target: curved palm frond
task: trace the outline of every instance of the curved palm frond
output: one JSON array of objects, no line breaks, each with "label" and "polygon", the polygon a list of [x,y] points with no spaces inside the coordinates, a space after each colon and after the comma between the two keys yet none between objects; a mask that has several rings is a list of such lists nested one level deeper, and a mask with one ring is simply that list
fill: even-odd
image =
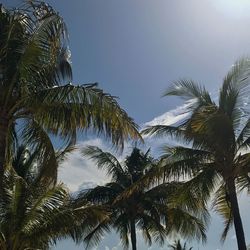
[{"label": "curved palm frond", "polygon": [[213,209],[223,217],[224,221],[224,227],[223,232],[221,236],[221,241],[224,242],[227,236],[229,230],[233,224],[233,215],[230,202],[229,200],[228,193],[226,189],[225,185],[222,184],[216,191],[215,194],[215,198],[213,204]]},{"label": "curved palm frond", "polygon": [[88,248],[93,246],[97,244],[102,238],[105,233],[110,232],[110,223],[111,225],[110,219],[106,219],[101,222],[93,229],[91,229],[91,231],[84,239],[84,240],[86,243],[86,247]]},{"label": "curved palm frond", "polygon": [[[181,235],[185,238],[190,239],[196,238],[198,240],[202,239],[203,242],[207,241],[206,240],[206,229],[204,226],[204,222],[203,222],[198,218],[196,216],[184,211],[177,208],[173,208],[168,210],[168,215],[167,220],[170,220],[166,222],[167,228],[170,234],[170,232],[176,232]],[[168,227],[169,224],[169,229]]]},{"label": "curved palm frond", "polygon": [[[121,109],[114,97],[104,92],[100,89],[96,87],[96,84],[88,84],[79,86],[67,85],[57,87],[50,89],[45,89],[36,93],[31,93],[30,98],[28,96],[26,106],[30,107],[36,118],[39,122],[43,122],[44,127],[49,131],[56,135],[60,135],[62,137],[72,136],[71,135],[76,129],[83,130],[91,128],[98,133],[102,133],[107,137],[111,138],[112,143],[116,145],[123,145],[123,143],[126,138],[139,139],[141,138],[137,130],[137,126],[134,122],[123,109]],[[56,119],[57,123],[54,122]]]},{"label": "curved palm frond", "polygon": [[[77,131],[89,129],[110,139],[114,145],[123,147],[124,141],[128,139],[142,139],[135,123],[119,105],[115,97],[102,91],[96,84],[75,85],[71,84],[72,74],[70,59],[70,53],[67,47],[67,36],[66,25],[58,13],[49,5],[39,1],[28,1],[17,9],[13,10],[0,10],[1,27],[0,42],[0,55],[1,59],[0,66],[0,107],[1,128],[4,132],[0,136],[1,143],[0,168],[4,168],[5,163],[11,157],[14,140],[14,131],[18,126],[22,126],[24,131],[18,135],[28,138],[27,132],[34,125],[34,131],[39,129],[44,131],[43,135],[35,132],[36,137],[33,141],[28,139],[32,143],[39,140],[44,142],[44,133],[48,133],[46,138],[51,139],[51,135],[60,137],[63,141],[66,148],[75,143]],[[54,155],[52,143],[41,143],[41,149]],[[56,171],[53,175],[56,179]]]},{"label": "curved palm frond", "polygon": [[100,168],[106,170],[108,175],[110,175],[115,182],[117,182],[123,179],[124,179],[125,182],[128,178],[128,175],[123,168],[120,163],[115,156],[110,153],[102,151],[100,148],[93,146],[86,146],[82,151],[83,155],[88,157],[96,162],[98,168]]},{"label": "curved palm frond", "polygon": [[195,173],[199,172],[202,167],[206,165],[207,165],[208,160],[209,160],[213,157],[211,153],[209,151],[187,147],[180,146],[174,147],[164,146],[163,149],[164,154],[162,155],[161,162],[162,167],[166,177],[173,178],[171,177],[177,178],[177,179],[181,177],[188,178],[193,177]]},{"label": "curved palm frond", "polygon": [[229,72],[224,79],[222,87],[220,91],[219,103],[219,107],[231,118],[234,126],[235,131],[236,131],[238,135],[241,131],[240,127],[242,122],[245,117],[244,103],[247,103],[248,99],[249,91],[250,91],[249,86],[250,63],[247,58],[243,58],[237,61]]},{"label": "curved palm frond", "polygon": [[137,227],[141,229],[145,240],[148,244],[150,247],[152,244],[152,240],[157,243],[161,246],[164,244],[167,234],[166,231],[165,226],[157,221],[154,217],[151,216],[146,213],[143,213],[137,224]]},{"label": "curved palm frond", "polygon": [[183,139],[183,136],[186,134],[182,133],[185,131],[180,127],[177,127],[165,125],[157,125],[153,126],[149,126],[144,129],[141,131],[142,135],[157,136],[155,137],[167,136],[165,135],[178,139]]},{"label": "curved palm frond", "polygon": [[188,109],[197,109],[197,107],[212,105],[213,105],[213,103],[209,93],[208,93],[206,89],[195,82],[191,80],[183,79],[173,82],[173,85],[169,87],[167,91],[164,94],[164,96],[179,96],[189,100],[195,99],[195,102],[190,105]]},{"label": "curved palm frond", "polygon": [[24,125],[24,129],[22,132],[22,137],[27,146],[29,146],[39,155],[43,162],[40,166],[42,167],[39,171],[40,175],[36,177],[38,182],[42,179],[48,183],[56,183],[57,178],[57,174],[58,164],[56,157],[56,153],[54,147],[50,138],[44,129],[35,120],[31,120]]},{"label": "curved palm frond", "polygon": [[96,186],[95,188],[84,191],[80,193],[78,197],[83,197],[89,201],[95,203],[106,204],[106,203],[110,204],[124,189],[119,183],[115,182],[111,183],[108,183],[104,186]]}]

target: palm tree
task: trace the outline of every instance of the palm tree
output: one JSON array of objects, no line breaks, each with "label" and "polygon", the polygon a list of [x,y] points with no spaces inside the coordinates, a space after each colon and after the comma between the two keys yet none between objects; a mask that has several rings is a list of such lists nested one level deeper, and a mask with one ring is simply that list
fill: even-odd
[{"label": "palm tree", "polygon": [[21,137],[24,144],[39,145],[44,157],[49,155],[51,151],[53,156],[53,145],[48,135],[58,136],[67,145],[74,144],[78,128],[81,131],[91,128],[96,132],[110,138],[113,144],[122,146],[125,139],[130,138],[140,138],[136,124],[118,104],[115,97],[103,92],[96,84],[75,85],[71,84],[72,76],[71,65],[69,59],[69,51],[67,47],[67,39],[66,26],[62,19],[48,4],[38,1],[26,1],[20,8],[11,10],[6,9],[0,6],[0,121],[0,178],[3,174],[5,165],[11,154],[16,136]]},{"label": "palm tree", "polygon": [[[189,193],[189,204],[184,202],[178,203],[175,200],[175,192],[181,184],[176,182],[166,183],[159,182],[158,184],[152,185],[148,188],[141,186],[135,190],[130,189],[133,185],[137,183],[155,168],[157,168],[157,162],[149,156],[149,151],[144,154],[136,146],[124,162],[119,162],[115,156],[98,148],[99,147],[89,146],[83,150],[84,155],[89,157],[96,162],[97,166],[106,170],[112,180],[104,186],[98,186],[92,189],[85,190],[80,194],[79,198],[83,197],[94,204],[99,204],[107,206],[111,209],[112,213],[110,217],[95,227],[85,239],[89,245],[98,243],[105,231],[109,231],[113,227],[120,235],[124,247],[127,248],[129,244],[128,234],[130,234],[131,245],[133,250],[137,250],[136,241],[136,228],[140,229],[147,243],[151,245],[152,239],[161,244],[163,244],[165,237],[169,234],[176,232],[188,237],[195,237],[205,239],[205,233],[204,220],[198,218],[199,211],[201,203],[191,204],[195,199],[194,194]],[[189,210],[196,211],[197,217]],[[125,193],[131,191],[129,195]]]},{"label": "palm tree", "polygon": [[169,246],[172,250],[192,250],[193,248],[194,247],[190,247],[189,249],[187,249],[186,243],[184,243],[183,247],[180,240],[176,240],[178,241],[175,241],[173,245],[169,245]]},{"label": "palm tree", "polygon": [[180,96],[190,100],[188,110],[187,118],[179,124],[170,126],[160,125],[149,127],[144,130],[144,134],[163,136],[161,135],[167,135],[182,142],[186,142],[186,145],[165,148],[166,153],[163,157],[163,163],[165,166],[165,171],[175,177],[185,176],[192,179],[187,182],[187,188],[194,188],[206,201],[215,190],[216,190],[213,200],[215,210],[224,216],[225,220],[225,229],[222,235],[222,240],[224,240],[231,224],[234,223],[239,250],[246,250],[246,246],[244,232],[238,204],[236,189],[240,190],[249,185],[249,150],[250,120],[248,107],[250,83],[249,85],[250,61],[247,59],[242,59],[234,64],[232,68],[224,79],[223,84],[220,90],[218,103],[212,100],[211,96],[205,88],[190,80],[182,80],[175,82],[165,94],[168,95]]},{"label": "palm tree", "polygon": [[87,230],[88,226],[93,226],[107,217],[109,213],[99,206],[92,206],[84,201],[79,201],[69,195],[67,188],[63,184],[59,184],[52,186],[48,185],[45,181],[40,179],[41,174],[43,167],[36,154],[30,154],[25,147],[21,146],[18,150],[14,158],[13,164],[13,168],[6,169],[3,178],[4,187],[0,197],[0,249],[5,250],[12,250],[39,249],[44,250],[48,249],[50,245],[55,244],[57,240],[67,237],[71,237],[75,240]]}]

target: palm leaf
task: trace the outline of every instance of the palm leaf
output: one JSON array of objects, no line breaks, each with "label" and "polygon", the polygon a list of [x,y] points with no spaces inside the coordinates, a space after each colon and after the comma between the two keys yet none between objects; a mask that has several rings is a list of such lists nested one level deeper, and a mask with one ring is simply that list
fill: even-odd
[{"label": "palm leaf", "polygon": [[206,90],[204,87],[202,87],[198,84],[191,80],[183,79],[174,82],[168,89],[164,94],[164,96],[168,96],[170,95],[175,96],[179,96],[185,98],[189,100],[193,99],[196,101],[190,105],[189,108],[192,109],[196,109],[201,106],[213,105],[210,95]]},{"label": "palm leaf", "polygon": [[226,189],[224,185],[220,185],[215,194],[213,205],[213,209],[223,217],[224,221],[224,228],[223,232],[221,236],[221,241],[224,242],[227,236],[228,232],[231,227],[233,223],[233,216],[231,208],[230,201],[229,201]]},{"label": "palm leaf", "polygon": [[100,148],[93,146],[87,146],[89,147],[85,147],[82,152],[84,156],[88,156],[89,157],[97,163],[98,168],[100,168],[106,170],[108,175],[111,175],[112,179],[115,181],[121,180],[122,178],[127,179],[127,174],[124,170],[115,156],[107,152],[103,152]]}]

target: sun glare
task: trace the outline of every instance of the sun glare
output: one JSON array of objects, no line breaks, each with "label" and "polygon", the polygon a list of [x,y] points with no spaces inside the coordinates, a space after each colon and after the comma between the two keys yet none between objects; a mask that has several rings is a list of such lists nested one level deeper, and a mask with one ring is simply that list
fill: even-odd
[{"label": "sun glare", "polygon": [[222,12],[223,14],[238,18],[247,17],[249,16],[250,18],[250,0],[214,0],[212,1],[218,11]]}]

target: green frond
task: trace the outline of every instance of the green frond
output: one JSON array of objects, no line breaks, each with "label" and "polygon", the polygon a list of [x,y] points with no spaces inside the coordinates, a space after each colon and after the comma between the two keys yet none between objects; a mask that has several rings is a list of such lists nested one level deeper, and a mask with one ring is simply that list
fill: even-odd
[{"label": "green frond", "polygon": [[88,202],[83,200],[79,201],[75,201],[75,198],[73,198],[73,204],[71,201],[67,207],[71,210],[74,217],[75,223],[71,224],[69,224],[70,233],[69,234],[74,241],[78,244],[79,243],[84,242],[84,238],[92,232],[93,228],[97,227],[99,224],[109,220],[111,215],[111,211],[110,211],[109,207],[101,205],[94,205]]},{"label": "green frond", "polygon": [[210,106],[204,110],[195,112],[192,116],[189,126],[187,129],[187,136],[191,136],[193,139],[193,146],[208,150],[208,151],[220,153],[223,155],[225,151],[227,152],[231,150],[234,151],[235,147],[236,147],[235,142],[235,136],[232,124],[228,116],[223,113],[215,106]]},{"label": "green frond", "polygon": [[157,243],[162,246],[164,244],[167,233],[163,224],[153,218],[147,214],[145,213],[143,213],[137,225],[142,231],[143,232],[143,236],[148,245],[151,245],[153,240]]},{"label": "green frond", "polygon": [[53,144],[52,144],[51,140],[45,130],[34,120],[31,120],[24,124],[24,128],[22,132],[22,137],[25,143],[38,153],[39,151],[40,159],[42,159],[42,163],[40,166],[39,172],[39,176],[37,176],[37,180],[43,179],[45,182],[50,183],[55,183],[57,179],[57,175],[58,163],[56,157],[56,155]]},{"label": "green frond", "polygon": [[26,106],[29,106],[37,119],[47,130],[56,135],[60,135],[62,137],[72,137],[77,129],[81,130],[90,129],[107,137],[110,138],[113,144],[123,146],[123,142],[128,138],[135,139],[142,139],[137,129],[137,126],[134,122],[118,104],[115,98],[96,87],[96,84],[90,84],[80,86],[66,85],[48,89],[44,89],[36,93],[34,93],[28,98]]},{"label": "green frond", "polygon": [[241,131],[240,132],[237,138],[236,139],[237,146],[239,150],[244,149],[244,147],[247,147],[247,145],[248,144],[244,145],[244,141],[246,141],[250,136],[250,119],[248,119],[245,124]]},{"label": "green frond", "polygon": [[176,139],[183,139],[184,135],[184,131],[181,127],[177,127],[165,125],[156,125],[154,126],[150,126],[146,128],[141,131],[142,135],[157,136],[155,137],[169,136]]},{"label": "green frond", "polygon": [[86,190],[88,191],[83,191],[79,196],[84,198],[88,200],[89,201],[99,204],[111,204],[113,201],[124,189],[119,183],[114,183],[108,183],[104,186],[98,186],[92,189]]},{"label": "green frond", "polygon": [[178,96],[190,100],[194,99],[196,101],[188,108],[195,109],[201,106],[213,105],[210,95],[205,88],[201,86],[192,80],[182,79],[181,80],[175,81],[173,83],[164,94],[164,96]]},{"label": "green frond", "polygon": [[243,140],[239,138],[240,139],[236,142],[240,143],[238,145],[238,152],[245,151],[243,150],[248,150],[250,146],[250,137],[248,136],[247,138],[246,136],[244,140]]},{"label": "green frond", "polygon": [[114,226],[117,232],[118,233],[119,233],[122,244],[124,249],[128,249],[129,245],[129,240],[128,235],[130,231],[129,220],[130,219],[127,213],[121,212],[119,216],[115,216],[114,223],[113,221],[113,226]]},{"label": "green frond", "polygon": [[247,190],[249,193],[250,189],[250,177],[248,173],[249,173],[248,167],[247,169],[247,173],[244,174],[243,172],[240,176],[237,177],[235,181],[236,183],[237,189],[240,191]]},{"label": "green frond", "polygon": [[202,171],[198,172],[194,177],[186,182],[187,188],[189,188],[195,192],[202,200],[207,201],[210,199],[212,193],[215,189],[218,184],[221,180],[221,176],[220,175],[216,170],[216,169],[213,164],[209,165],[209,163],[206,168],[202,169]]},{"label": "green frond", "polygon": [[[27,4],[26,8],[22,8],[12,11],[7,11],[5,15],[9,23],[3,26],[2,40],[1,48],[3,48],[3,60],[5,71],[4,91],[6,91],[5,98],[5,105],[11,105],[12,92],[19,90],[23,93],[27,91],[29,87],[32,89],[40,83],[46,78],[43,74],[46,69],[46,67],[50,69],[51,74],[58,72],[56,58],[61,55],[58,52],[64,42],[65,25],[61,17],[56,13],[46,4],[37,2],[36,4]],[[22,86],[17,86],[18,79],[22,79],[20,82]],[[39,17],[34,13],[39,13]],[[44,86],[45,82],[40,86],[40,87]],[[52,86],[53,81],[49,84]],[[9,60],[13,62],[11,64]]]},{"label": "green frond", "polygon": [[183,236],[184,238],[191,239],[195,238],[195,239],[199,240],[201,239],[204,243],[206,240],[206,228],[203,221],[195,216],[189,213],[177,208],[172,208],[168,210],[168,215],[166,219],[166,228],[169,233],[174,232],[174,231],[179,234]]},{"label": "green frond", "polygon": [[29,150],[23,145],[22,145],[18,147],[17,150],[14,155],[12,161],[12,166],[16,172],[18,176],[19,176],[26,180],[29,179],[30,175],[32,172],[32,166],[33,166],[37,156],[38,156],[37,152],[35,152],[31,154]]},{"label": "green frond", "polygon": [[157,185],[162,178],[164,171],[163,169],[161,170],[157,168],[157,170],[155,167],[155,170],[149,169],[145,175],[143,176],[137,181],[133,183],[130,182],[130,185],[128,186],[117,196],[116,197],[113,203],[113,204],[126,202],[126,200],[133,196],[135,194],[139,192],[140,194],[140,191],[145,189],[146,190],[150,188],[152,188],[153,185]]},{"label": "green frond", "polygon": [[72,153],[72,151],[74,151],[77,147],[77,146],[73,144],[75,143],[70,142],[65,148],[57,150],[56,155],[56,159],[58,163],[59,164],[66,160],[68,154]]},{"label": "green frond", "polygon": [[220,185],[220,187],[216,190],[214,199],[213,204],[213,209],[223,217],[224,223],[224,227],[223,232],[221,236],[221,241],[224,242],[227,236],[229,230],[233,224],[233,216],[230,203],[228,196],[228,193],[224,185]]},{"label": "green frond", "polygon": [[127,177],[128,174],[126,173],[121,165],[115,156],[108,152],[103,152],[100,148],[93,146],[86,146],[82,151],[83,155],[88,157],[96,162],[98,168],[100,168],[106,171],[108,175],[110,175],[114,181],[119,181],[123,179],[125,180],[129,177]]},{"label": "green frond", "polygon": [[110,224],[111,222],[109,218],[101,222],[93,229],[91,231],[84,239],[84,240],[86,243],[86,248],[88,248],[98,244],[102,238],[105,233],[110,232]]},{"label": "green frond", "polygon": [[223,85],[220,91],[219,103],[219,107],[231,118],[237,136],[241,131],[242,123],[246,122],[245,121],[245,114],[246,112],[245,107],[248,103],[248,97],[250,92],[249,85],[250,67],[250,63],[248,58],[242,58],[235,63],[230,71],[223,81]]},{"label": "green frond", "polygon": [[171,156],[174,159],[192,159],[197,158],[199,161],[204,162],[213,159],[213,155],[211,152],[204,150],[188,147],[180,146],[170,147],[166,145],[162,147],[162,151],[167,155]]},{"label": "green frond", "polygon": [[164,170],[165,175],[168,179],[173,177],[178,179],[178,178],[182,177],[186,178],[186,177],[190,178],[191,177],[196,173],[200,171],[212,158],[213,160],[213,155],[208,151],[202,150],[186,147],[179,146],[175,147],[172,147],[164,146],[163,149],[164,154],[162,156],[161,164]]}]

